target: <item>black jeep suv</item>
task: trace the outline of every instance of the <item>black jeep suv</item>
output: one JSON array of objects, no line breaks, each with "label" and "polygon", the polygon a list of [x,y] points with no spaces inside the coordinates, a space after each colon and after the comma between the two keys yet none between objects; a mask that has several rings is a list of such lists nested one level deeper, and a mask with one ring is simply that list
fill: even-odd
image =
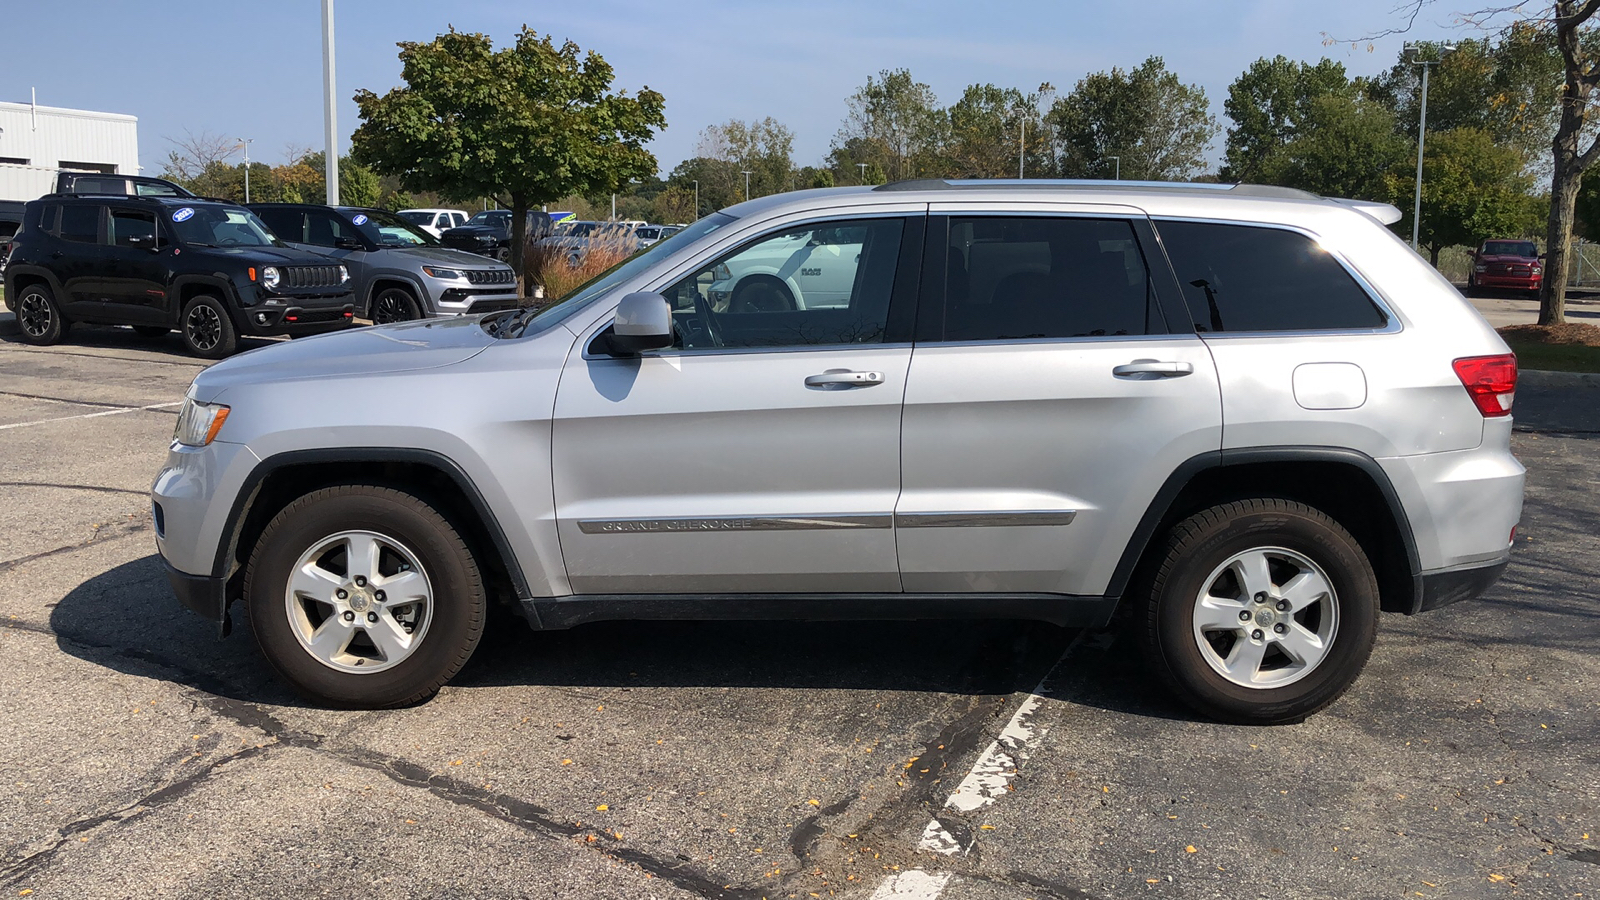
[{"label": "black jeep suv", "polygon": [[16,314],[23,339],[42,346],[62,340],[74,322],[132,326],[139,334],[154,338],[178,327],[190,352],[206,358],[219,358],[234,352],[239,335],[301,335],[343,328],[353,323],[354,303],[347,269],[335,260],[284,245],[247,208],[224,201],[177,197],[52,194],[26,204],[4,276],[6,302]]},{"label": "black jeep suv", "polygon": [[[465,225],[447,229],[441,233],[440,240],[447,247],[488,256],[503,262],[510,262],[512,212],[508,210],[486,210],[473,215]],[[551,234],[553,230],[552,221],[548,213],[530,209],[527,214],[527,242],[531,244]]]}]

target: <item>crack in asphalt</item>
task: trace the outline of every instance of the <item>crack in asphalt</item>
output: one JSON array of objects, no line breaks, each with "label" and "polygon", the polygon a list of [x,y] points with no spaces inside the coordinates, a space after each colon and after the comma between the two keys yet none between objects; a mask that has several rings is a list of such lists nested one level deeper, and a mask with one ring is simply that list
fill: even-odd
[{"label": "crack in asphalt", "polygon": [[137,495],[143,497],[148,497],[151,492],[147,489],[126,489],[102,486],[54,483],[24,482],[0,481],[0,487],[38,488],[74,490],[105,493]]},{"label": "crack in asphalt", "polygon": [[0,390],[0,395],[12,396],[21,398],[48,401],[69,404],[109,408],[137,409],[141,406],[107,402],[103,402],[56,397],[16,391]]},{"label": "crack in asphalt", "polygon": [[100,543],[150,529],[150,522],[146,519],[140,519],[132,522],[115,522],[107,523],[95,529],[94,533],[85,541],[31,554],[10,560],[0,562],[0,574],[22,565],[41,559],[72,552]]},{"label": "crack in asphalt", "polygon": [[206,368],[210,363],[163,360],[134,357],[115,356],[56,349],[46,350],[37,350],[22,347],[10,342],[4,342],[0,347],[13,352],[46,355],[53,357],[67,356],[119,362],[126,362],[192,368]]}]

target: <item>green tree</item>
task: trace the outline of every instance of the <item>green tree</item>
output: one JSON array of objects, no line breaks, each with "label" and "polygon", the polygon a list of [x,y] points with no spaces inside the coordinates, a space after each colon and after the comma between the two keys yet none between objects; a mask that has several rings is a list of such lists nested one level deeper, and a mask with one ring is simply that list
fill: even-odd
[{"label": "green tree", "polygon": [[496,51],[488,35],[450,31],[427,43],[400,42],[403,85],[382,96],[363,89],[354,95],[362,122],[352,138],[352,155],[381,174],[396,176],[406,190],[432,190],[459,197],[488,195],[507,198],[513,213],[512,264],[525,284],[526,210],[571,194],[612,192],[631,181],[656,174],[656,159],[643,145],[665,124],[663,96],[645,87],[632,96],[612,90],[613,68],[594,52],[584,53],[571,41],[559,45],[524,26],[511,46]]},{"label": "green tree", "polygon": [[697,156],[683,161],[672,171],[667,180],[669,185],[678,186],[694,194],[697,182],[700,201],[700,211],[692,218],[697,218],[706,211],[716,211],[740,201],[743,188],[742,178],[737,165],[728,161]]},{"label": "green tree", "polygon": [[[1462,244],[1476,246],[1487,238],[1525,236],[1537,230],[1538,220],[1529,218],[1527,200],[1533,177],[1524,172],[1522,156],[1516,148],[1497,142],[1492,134],[1480,129],[1467,127],[1430,135],[1425,145],[1420,240],[1435,267],[1442,247]],[[1409,233],[1411,216],[1409,209],[1397,228]],[[1402,178],[1401,193],[1410,187],[1410,180]]]},{"label": "green tree", "polygon": [[[949,108],[947,137],[942,156],[946,176],[966,178],[1010,178],[1018,175],[1019,149],[1023,149],[1026,157],[1026,174],[1048,174],[1054,167],[1050,152],[1050,142],[1040,109],[1051,88],[1047,83],[1037,93],[1025,94],[1016,88],[1001,88],[992,84],[968,85],[960,99]],[[1026,127],[1026,145],[1020,144]]]},{"label": "green tree", "polygon": [[1314,64],[1295,61],[1279,55],[1271,59],[1259,58],[1229,86],[1223,110],[1233,123],[1226,133],[1225,163],[1219,175],[1223,181],[1256,181],[1278,165],[1275,156],[1300,134],[1315,99],[1328,95],[1354,97],[1357,87],[1348,77],[1342,65],[1325,58]]},{"label": "green tree", "polygon": [[[848,115],[834,140],[830,160],[837,175],[847,175],[846,167],[853,170],[857,163],[876,164],[889,180],[901,180],[924,175],[942,143],[945,118],[929,85],[915,81],[907,69],[882,70],[877,78],[872,77],[847,100]],[[853,179],[841,179],[848,184],[860,180],[859,175]]]},{"label": "green tree", "polygon": [[1123,178],[1147,180],[1189,180],[1206,170],[1205,149],[1218,130],[1201,86],[1183,84],[1176,74],[1169,71],[1160,57],[1152,56],[1135,69],[1093,73],[1080,80],[1071,92],[1055,102],[1045,120],[1052,128],[1061,174],[1066,177],[1111,177],[1115,168],[1112,156],[1119,157]]},{"label": "green tree", "polygon": [[[772,118],[768,117],[759,121],[744,122],[736,119],[706,128],[701,134],[697,149],[697,156],[730,164],[732,173],[751,172],[749,186],[752,197],[792,190],[796,168],[792,158],[793,132]],[[744,188],[743,174],[738,174],[737,188],[742,196]]]},{"label": "green tree", "polygon": [[1311,100],[1294,138],[1270,158],[1270,166],[1261,173],[1265,182],[1303,189],[1320,195],[1390,202],[1394,197],[1397,173],[1405,170],[1413,148],[1404,137],[1396,133],[1392,113],[1378,102],[1333,93]]}]

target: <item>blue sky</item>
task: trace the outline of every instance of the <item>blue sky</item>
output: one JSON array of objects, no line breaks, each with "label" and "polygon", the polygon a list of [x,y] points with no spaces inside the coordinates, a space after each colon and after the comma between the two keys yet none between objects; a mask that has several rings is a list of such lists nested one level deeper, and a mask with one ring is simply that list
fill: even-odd
[{"label": "blue sky", "polygon": [[[652,144],[664,173],[693,152],[699,130],[727,119],[772,116],[794,130],[797,163],[819,162],[845,114],[845,100],[871,73],[906,66],[948,104],[970,83],[988,82],[1030,90],[1047,80],[1064,93],[1088,72],[1136,65],[1149,55],[1161,55],[1182,79],[1203,86],[1221,124],[1225,88],[1253,59],[1280,53],[1299,60],[1330,56],[1355,74],[1372,74],[1390,65],[1405,39],[1476,35],[1458,26],[1451,0],[1435,0],[1410,33],[1358,46],[1324,44],[1324,35],[1359,37],[1400,23],[1399,0],[1187,0],[1013,2],[1009,0],[745,2],[738,0],[495,2],[488,0],[335,0],[341,150],[359,121],[351,95],[360,87],[381,93],[399,83],[398,40],[426,40],[452,26],[507,42],[522,23],[600,53],[615,67],[617,88],[648,86],[666,95],[669,128]],[[159,2],[8,2],[0,42],[0,100],[27,101],[34,86],[41,104],[138,115],[141,161],[148,175],[158,173],[174,138],[189,132],[253,138],[253,158],[280,163],[288,146],[322,148],[320,0],[163,0]]]}]

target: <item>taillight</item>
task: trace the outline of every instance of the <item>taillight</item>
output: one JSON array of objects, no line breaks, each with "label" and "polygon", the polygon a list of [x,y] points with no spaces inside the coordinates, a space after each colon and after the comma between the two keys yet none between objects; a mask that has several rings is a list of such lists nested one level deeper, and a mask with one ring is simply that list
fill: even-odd
[{"label": "taillight", "polygon": [[1455,372],[1483,417],[1496,417],[1509,415],[1512,407],[1517,377],[1516,357],[1512,354],[1463,358],[1453,361],[1453,367]]}]

